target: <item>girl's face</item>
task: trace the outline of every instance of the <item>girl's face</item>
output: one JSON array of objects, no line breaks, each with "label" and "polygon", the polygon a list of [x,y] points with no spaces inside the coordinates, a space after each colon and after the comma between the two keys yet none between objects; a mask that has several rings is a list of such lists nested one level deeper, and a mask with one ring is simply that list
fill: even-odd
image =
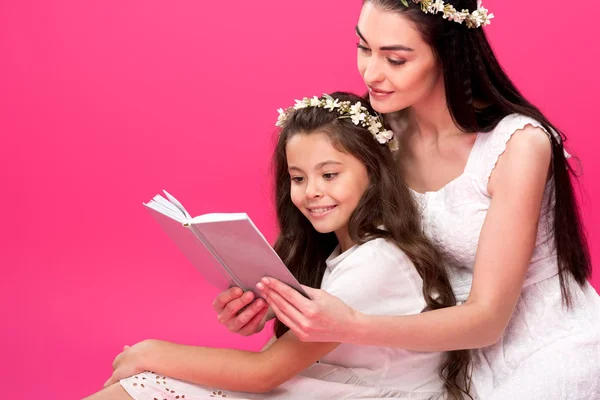
[{"label": "girl's face", "polygon": [[432,48],[421,38],[421,34],[408,19],[399,13],[383,10],[375,6],[370,2],[366,2],[363,6],[356,29],[359,40],[357,62],[359,71],[369,89],[370,101],[374,109],[381,113],[388,113],[398,111],[417,104],[429,96],[442,76],[440,68]]},{"label": "girl's face", "polygon": [[335,232],[342,247],[349,242],[347,227],[351,215],[357,206],[362,196],[369,185],[369,179],[367,170],[363,163],[352,155],[337,150],[332,144],[326,133],[317,132],[309,134],[297,134],[290,138],[286,146],[286,154],[291,182],[291,199],[294,204],[308,219],[316,230],[321,233]]}]

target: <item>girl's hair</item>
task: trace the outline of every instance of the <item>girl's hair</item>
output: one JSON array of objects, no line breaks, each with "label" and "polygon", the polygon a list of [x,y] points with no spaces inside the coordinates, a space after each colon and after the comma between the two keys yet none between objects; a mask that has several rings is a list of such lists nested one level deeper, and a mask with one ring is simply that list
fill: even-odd
[{"label": "girl's hair", "polygon": [[[409,189],[404,185],[392,154],[386,145],[380,145],[367,128],[355,125],[348,119],[340,119],[338,113],[314,107],[293,111],[288,117],[280,133],[273,158],[276,210],[280,233],[275,245],[275,250],[298,280],[305,285],[318,288],[326,268],[326,260],[338,243],[334,233],[323,234],[316,231],[306,217],[292,203],[290,193],[291,185],[286,156],[286,144],[292,136],[302,134],[325,133],[335,148],[353,156],[364,164],[368,173],[369,185],[349,220],[349,234],[354,242],[360,244],[375,238],[385,238],[400,248],[414,264],[423,281],[423,294],[429,310],[455,306],[456,301],[440,254],[423,233],[420,223],[420,215]],[[445,385],[450,393],[461,393],[462,388],[468,388],[469,353],[465,350],[450,352],[443,366]],[[338,92],[330,95],[340,101],[361,102],[373,116],[374,112],[364,99],[351,94]],[[276,336],[280,337],[289,328],[276,320],[275,329]]]},{"label": "girl's hair", "polygon": [[[554,245],[556,249],[562,295],[565,304],[570,307],[571,299],[568,280],[571,275],[579,285],[583,285],[591,275],[591,265],[588,247],[570,175],[576,177],[577,173],[565,158],[563,142],[567,139],[536,107],[523,97],[499,64],[482,28],[468,29],[463,25],[443,19],[441,15],[426,14],[420,10],[420,5],[409,2],[408,9],[398,0],[364,0],[384,10],[399,13],[414,23],[424,39],[436,53],[443,73],[447,105],[455,123],[465,132],[489,132],[507,115],[517,113],[530,117],[540,122],[548,132],[560,134],[560,140],[550,133],[552,148],[553,195],[548,200],[553,213]],[[446,0],[458,10],[467,9],[473,12],[477,7],[477,0]]]}]

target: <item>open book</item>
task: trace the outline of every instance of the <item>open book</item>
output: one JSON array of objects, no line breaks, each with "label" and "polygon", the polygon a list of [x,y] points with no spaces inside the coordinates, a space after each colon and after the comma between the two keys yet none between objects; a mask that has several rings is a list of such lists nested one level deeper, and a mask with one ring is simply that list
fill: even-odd
[{"label": "open book", "polygon": [[147,203],[143,203],[170,237],[209,283],[219,289],[224,290],[232,286],[237,286],[246,291],[251,290],[258,296],[262,296],[255,286],[263,276],[273,277],[287,284],[308,297],[298,282],[248,216],[244,213],[214,213],[191,217],[180,202],[164,190],[166,198],[159,194]]}]

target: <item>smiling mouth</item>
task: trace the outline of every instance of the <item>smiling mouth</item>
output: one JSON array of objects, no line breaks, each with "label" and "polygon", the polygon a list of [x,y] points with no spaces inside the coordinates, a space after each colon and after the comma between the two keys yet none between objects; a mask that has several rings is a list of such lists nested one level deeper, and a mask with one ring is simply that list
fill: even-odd
[{"label": "smiling mouth", "polygon": [[369,87],[369,92],[371,95],[378,96],[385,96],[390,94],[394,92],[389,91],[385,91]]},{"label": "smiling mouth", "polygon": [[336,207],[337,207],[335,204],[334,206],[322,207],[307,208],[312,217],[319,217],[327,214],[331,211]]}]

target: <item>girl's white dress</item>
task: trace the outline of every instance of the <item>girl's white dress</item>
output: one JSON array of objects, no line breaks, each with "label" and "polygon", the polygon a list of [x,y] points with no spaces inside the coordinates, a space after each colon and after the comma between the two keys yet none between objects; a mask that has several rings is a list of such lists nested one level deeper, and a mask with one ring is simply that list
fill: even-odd
[{"label": "girl's white dress", "polygon": [[[502,337],[495,345],[472,352],[475,359],[473,382],[479,398],[485,400],[565,400],[600,399],[600,297],[588,283],[582,287],[573,282],[570,284],[573,301],[572,309],[565,308],[562,303],[556,256],[553,241],[551,202],[554,196],[552,182],[548,182],[544,198],[544,207],[540,217],[535,248],[521,295],[511,320]],[[487,187],[491,173],[513,134],[528,125],[542,128],[539,122],[521,115],[513,114],[503,119],[492,132],[478,134],[463,174],[438,191],[414,194],[421,207],[424,231],[442,250],[452,269],[451,280],[459,301],[465,301],[469,295],[479,237],[491,200]]]},{"label": "girl's white dress", "polygon": [[[208,399],[212,398],[316,400],[321,399],[377,399],[390,398],[427,399],[440,397],[444,385],[439,376],[440,365],[444,359],[444,353],[413,352],[397,349],[342,344],[333,351],[302,373],[271,392],[264,394],[241,393],[201,386],[146,372],[120,381],[123,388],[136,400]],[[384,239],[375,239],[359,246],[355,246],[341,254],[338,249],[329,257],[321,288],[335,295],[354,308],[367,314],[388,315],[417,314],[427,307],[422,294],[422,281],[412,263],[400,249]]]}]

